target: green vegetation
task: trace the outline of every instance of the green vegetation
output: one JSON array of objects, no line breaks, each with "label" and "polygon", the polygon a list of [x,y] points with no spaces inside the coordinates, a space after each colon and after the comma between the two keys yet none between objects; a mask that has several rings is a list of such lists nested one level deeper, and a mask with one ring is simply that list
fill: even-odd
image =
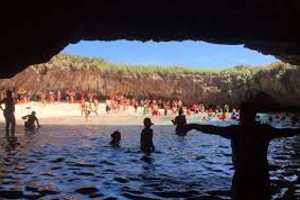
[{"label": "green vegetation", "polygon": [[140,65],[132,65],[115,63],[111,63],[101,58],[94,57],[92,58],[61,53],[51,58],[50,63],[57,65],[63,65],[61,66],[71,67],[72,69],[85,70],[89,70],[112,71],[116,71],[124,73],[124,74],[129,73],[139,73],[137,74],[152,73],[166,74],[169,73],[199,73],[204,74],[209,73],[216,74],[222,71],[217,69],[193,68],[188,68],[180,66],[170,66]]},{"label": "green vegetation", "polygon": [[229,69],[216,69],[194,68],[190,68],[179,66],[172,66],[138,65],[134,65],[114,63],[109,62],[104,59],[96,57],[86,57],[61,53],[51,58],[50,63],[57,65],[68,67],[75,70],[97,70],[105,72],[115,72],[120,73],[124,75],[131,74],[139,74],[139,75],[155,73],[165,76],[165,75],[180,74],[189,74],[193,73],[205,75],[220,75],[224,78],[234,77],[235,80],[239,80],[245,83],[248,80],[250,80],[255,77],[266,76],[266,75],[278,77],[286,76],[291,73],[300,74],[300,67],[281,62],[277,62],[266,65],[257,66],[241,65],[236,66]]},{"label": "green vegetation", "polygon": [[30,88],[37,91],[44,90],[57,89],[94,90],[101,96],[105,96],[109,91],[113,91],[118,94],[148,98],[176,98],[185,99],[187,104],[201,100],[202,102],[212,104],[221,104],[238,105],[242,100],[254,98],[258,93],[266,94],[264,98],[258,98],[255,100],[268,101],[268,97],[277,101],[280,106],[288,106],[300,108],[299,102],[300,92],[300,66],[296,66],[281,62],[276,62],[271,64],[258,66],[241,65],[226,69],[219,69],[215,70],[199,68],[189,68],[181,66],[161,66],[149,65],[147,66],[112,63],[102,58],[92,58],[66,54],[58,54],[51,59],[49,65],[42,64],[32,67],[28,70],[18,74],[13,78],[9,80],[2,80],[0,84],[3,88],[18,87]]}]

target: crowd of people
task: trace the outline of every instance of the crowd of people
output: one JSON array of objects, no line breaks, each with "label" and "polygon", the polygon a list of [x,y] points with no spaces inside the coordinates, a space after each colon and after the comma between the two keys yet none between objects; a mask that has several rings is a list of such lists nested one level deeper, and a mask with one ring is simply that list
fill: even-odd
[{"label": "crowd of people", "polygon": [[[275,128],[272,126],[267,124],[263,124],[257,121],[257,117],[258,107],[253,103],[246,102],[240,106],[239,124],[222,127],[211,125],[207,125],[191,123],[187,123],[182,109],[180,109],[178,115],[172,121],[175,126],[176,124],[176,135],[185,136],[190,130],[195,130],[205,134],[218,135],[227,139],[231,140],[232,158],[232,162],[234,169],[234,173],[231,186],[232,196],[234,200],[251,200],[255,199],[260,200],[271,200],[272,196],[269,176],[268,149],[270,143],[272,139],[277,138],[291,137],[300,134],[300,128]],[[154,131],[150,128],[153,124],[150,118],[146,117],[143,122],[144,123],[144,127],[141,132],[140,139],[140,150],[147,155],[149,155],[155,151],[153,140]],[[110,143],[113,146],[120,146],[121,134],[119,131],[115,131],[111,136],[112,139]]]},{"label": "crowd of people", "polygon": [[[197,103],[195,102],[189,105],[183,103],[181,99],[176,98],[172,99],[154,98],[145,98],[129,97],[122,94],[117,94],[113,92],[108,93],[105,97],[94,91],[68,90],[70,89],[62,90],[32,91],[21,88],[12,88],[10,91],[15,104],[21,104],[33,101],[41,103],[43,105],[65,102],[72,104],[80,104],[81,115],[88,121],[89,117],[94,113],[98,117],[99,113],[114,114],[125,113],[134,110],[135,113],[141,113],[146,116],[160,117],[161,116],[174,116],[180,112],[186,114],[184,116],[199,115],[200,120],[204,121],[217,120],[239,120],[239,110],[226,104],[221,106],[217,105],[206,105],[200,101]],[[298,115],[288,116],[288,113],[281,113],[274,116],[269,118],[269,119],[266,123],[274,123],[279,121],[282,122],[292,123],[296,124],[300,121]],[[7,96],[3,88],[0,93],[0,100],[4,99]],[[105,105],[105,110],[100,110],[100,101]]]},{"label": "crowd of people", "polygon": [[[260,199],[267,200],[271,199],[271,193],[269,175],[269,170],[267,156],[267,152],[270,141],[274,138],[283,137],[291,137],[300,134],[300,128],[276,128],[268,124],[276,120],[286,120],[287,115],[277,115],[274,119],[270,116],[266,124],[262,124],[257,114],[259,110],[255,104],[247,103],[241,105],[238,110],[234,109],[230,110],[228,104],[221,108],[219,107],[206,109],[202,103],[192,105],[188,107],[184,106],[181,100],[149,100],[147,99],[143,100],[131,99],[127,98],[122,95],[111,95],[106,100],[106,112],[114,111],[112,112],[126,112],[129,106],[133,106],[135,113],[140,106],[143,114],[150,114],[154,117],[159,116],[160,110],[164,110],[164,115],[167,115],[169,110],[175,114],[179,114],[171,122],[176,126],[175,133],[180,136],[186,136],[189,131],[194,130],[204,133],[217,135],[231,140],[232,156],[232,162],[235,170],[232,182],[232,186],[233,198],[238,200],[245,199]],[[1,95],[0,108],[3,112],[5,120],[5,131],[8,137],[10,132],[11,136],[14,140],[16,122],[15,115],[15,103],[22,103],[23,99],[17,99],[13,90],[7,90],[4,96]],[[220,120],[227,120],[226,114],[231,111],[230,119],[239,121],[238,124],[222,127],[213,125],[197,123],[187,123],[186,115],[201,113],[207,113],[207,118],[216,117]],[[143,121],[144,127],[141,132],[140,139],[140,150],[148,156],[155,151],[155,147],[153,142],[154,130],[150,127],[154,125],[149,117],[145,117]],[[89,114],[93,111],[97,113],[97,108],[98,100],[91,92],[86,95],[81,96],[80,102],[82,109],[82,113],[87,119]],[[25,129],[35,129],[35,124],[40,127],[39,121],[34,110],[30,115],[23,116],[22,119],[26,120],[24,124]],[[111,141],[108,143],[112,146],[120,146],[121,138],[121,132],[117,130],[111,134]],[[54,93],[50,93],[46,98],[51,102],[58,100]],[[287,116],[295,123],[299,122],[297,115]],[[77,100],[70,94],[68,99],[70,103]],[[93,102],[95,111],[90,107]],[[119,110],[113,110],[115,105]],[[5,107],[1,107],[4,103]]]},{"label": "crowd of people", "polygon": [[[92,111],[97,115],[99,115],[99,105],[101,101],[105,104],[105,112],[108,114],[115,114],[127,112],[131,107],[136,112],[141,111],[144,115],[161,116],[167,116],[171,114],[175,115],[182,107],[185,111],[186,115],[191,115],[201,113],[207,113],[207,118],[218,116],[220,119],[225,118],[225,113],[230,111],[229,107],[228,105],[220,106],[212,106],[208,107],[200,101],[197,103],[193,103],[190,105],[184,105],[181,99],[176,98],[172,99],[154,98],[144,98],[128,97],[123,94],[116,94],[112,92],[103,97],[98,93],[94,91],[82,91],[65,89],[67,90],[49,90],[35,91],[27,90],[21,87],[19,88],[11,88],[12,97],[16,104],[28,103],[33,101],[38,102],[45,106],[49,104],[64,102],[81,104],[81,115],[87,118]],[[5,98],[5,89],[2,89],[0,93],[0,100]]]}]

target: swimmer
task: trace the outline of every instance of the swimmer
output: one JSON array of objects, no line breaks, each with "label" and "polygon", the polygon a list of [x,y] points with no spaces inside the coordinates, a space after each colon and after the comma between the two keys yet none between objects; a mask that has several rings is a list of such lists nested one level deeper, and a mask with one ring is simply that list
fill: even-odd
[{"label": "swimmer", "polygon": [[140,146],[140,148],[144,153],[149,154],[155,150],[155,148],[153,144],[153,131],[150,127],[155,124],[152,123],[150,118],[145,118],[143,122],[144,122],[144,126],[145,126],[141,133]]},{"label": "swimmer", "polygon": [[109,144],[112,146],[119,146],[120,145],[121,137],[121,133],[118,131],[114,131],[111,135],[111,140]]},{"label": "swimmer", "polygon": [[170,121],[172,121],[175,126],[176,124],[176,134],[181,136],[185,136],[187,132],[185,128],[186,122],[187,124],[186,117],[187,116],[183,115],[183,110],[181,107],[178,112],[178,116],[174,117],[176,118]]}]

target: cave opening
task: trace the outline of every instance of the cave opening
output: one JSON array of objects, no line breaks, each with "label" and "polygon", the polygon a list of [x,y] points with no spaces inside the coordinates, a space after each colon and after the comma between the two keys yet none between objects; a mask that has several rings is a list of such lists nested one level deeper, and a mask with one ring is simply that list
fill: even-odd
[{"label": "cave opening", "polygon": [[[30,88],[34,90],[59,90],[71,89],[88,91],[93,90],[98,91],[98,96],[103,100],[112,92],[138,98],[177,98],[184,99],[185,103],[189,105],[196,102],[204,102],[213,106],[229,104],[232,108],[244,101],[255,98],[257,102],[269,102],[269,109],[274,110],[286,109],[290,110],[299,109],[297,84],[293,84],[297,79],[299,72],[298,67],[279,61],[271,55],[264,55],[254,50],[250,50],[242,45],[229,45],[215,44],[199,41],[186,40],[182,41],[156,42],[151,40],[143,42],[137,40],[91,41],[83,40],[75,44],[69,44],[58,54],[45,63],[33,65],[14,77],[1,82],[2,87]],[[256,98],[258,94],[261,98]]]},{"label": "cave opening", "polygon": [[[262,92],[267,94],[266,96],[273,96],[269,94],[274,90],[267,91],[265,84],[263,86],[251,82],[258,68],[264,69],[271,65],[284,65],[273,56],[269,55],[264,55],[254,50],[246,48],[242,45],[230,45],[216,44],[199,41],[186,40],[182,41],[156,42],[151,40],[146,42],[125,40],[105,41],[85,41],[83,40],[78,43],[68,45],[61,53],[100,59],[104,66],[109,64],[132,68],[151,67],[165,69],[180,68],[199,71],[203,73],[220,73],[223,75],[210,78],[205,78],[205,82],[195,83],[199,80],[189,76],[184,80],[180,79],[172,83],[166,79],[167,83],[162,85],[177,85],[170,89],[172,92],[162,90],[153,92],[158,85],[150,84],[152,88],[148,88],[151,92],[146,91],[150,97],[179,98],[183,98],[188,99],[187,103],[190,104],[196,101],[203,101],[214,106],[221,104],[228,104],[234,106],[256,94]],[[118,93],[124,93],[130,96],[136,96],[143,97],[145,92],[145,87],[143,81],[139,80],[136,82],[143,86],[139,88],[132,86],[135,83],[129,83],[125,86],[119,87]],[[182,71],[175,71],[177,76],[181,76]],[[107,90],[107,79],[105,78],[105,90]],[[265,75],[257,79],[265,79],[267,75]],[[159,78],[163,81],[163,77],[159,74]],[[294,100],[293,105],[297,104]],[[267,99],[263,99],[259,101],[264,101]],[[192,85],[189,89],[188,85]]]},{"label": "cave opening", "polygon": [[172,66],[213,69],[219,69],[232,68],[239,65],[247,65],[254,66],[270,64],[278,61],[273,55],[264,55],[254,50],[249,49],[241,45],[214,44],[202,41],[195,41],[189,40],[179,41],[157,42],[151,40],[144,42],[136,40],[132,41],[126,40],[104,41],[90,41],[82,40],[75,44],[70,44],[61,51],[63,53],[89,57],[98,57],[111,62],[124,64],[139,65]]}]

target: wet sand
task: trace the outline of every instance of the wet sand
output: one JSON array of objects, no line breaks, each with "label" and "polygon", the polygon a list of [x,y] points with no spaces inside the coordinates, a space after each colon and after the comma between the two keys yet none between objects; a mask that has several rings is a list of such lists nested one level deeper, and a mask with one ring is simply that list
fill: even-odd
[{"label": "wet sand", "polygon": [[[16,114],[17,118],[35,109],[43,126],[35,133],[25,132],[22,125],[23,121],[18,119],[18,126],[16,132],[19,144],[8,143],[3,136],[1,140],[1,148],[3,159],[0,171],[1,182],[0,191],[0,198],[5,199],[144,199],[230,199],[230,188],[233,171],[231,161],[231,155],[230,142],[223,138],[192,131],[185,137],[176,136],[170,121],[173,117],[153,117],[154,143],[157,151],[148,157],[139,151],[139,142],[143,116],[139,113],[126,113],[106,116],[103,111],[99,116],[92,115],[91,119],[87,122],[81,117],[78,105],[55,107],[47,106],[42,109],[37,106],[30,109],[23,107],[17,107]],[[300,198],[300,171],[300,136],[287,139],[280,139],[272,141],[269,150],[270,171],[273,195],[273,199],[295,199]],[[109,147],[110,134],[115,130],[120,130],[122,134],[121,148]],[[4,127],[2,122],[0,126],[1,133],[4,133]],[[198,120],[195,116],[187,120]]]}]

